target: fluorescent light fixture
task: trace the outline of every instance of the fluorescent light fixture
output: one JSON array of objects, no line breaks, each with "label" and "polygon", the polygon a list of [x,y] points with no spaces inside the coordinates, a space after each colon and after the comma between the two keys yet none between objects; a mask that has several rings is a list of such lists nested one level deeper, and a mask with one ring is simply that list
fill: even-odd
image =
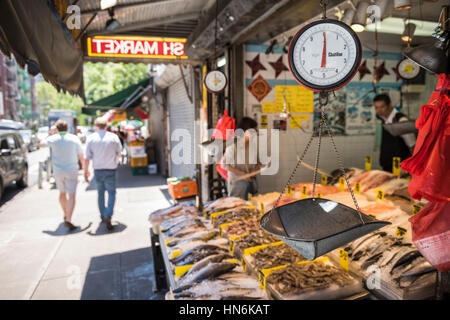
[{"label": "fluorescent light fixture", "polygon": [[226,58],[224,57],[222,57],[218,59],[217,63],[217,67],[219,68],[225,65],[226,65]]},{"label": "fluorescent light fixture", "polygon": [[[380,33],[394,34],[403,35],[404,26],[404,18],[389,17],[384,19],[379,23],[376,30]],[[416,27],[414,32],[414,36],[425,36],[430,37],[434,32],[434,30],[437,26],[438,22],[430,22],[421,20],[409,19],[408,18],[408,22],[414,24]],[[365,29],[367,31],[375,32],[375,24],[368,24]]]},{"label": "fluorescent light fixture", "polygon": [[405,42],[410,43],[412,40],[416,26],[416,25],[412,23],[409,23],[405,25],[404,31],[401,38],[403,42]]},{"label": "fluorescent light fixture", "polygon": [[101,0],[101,10],[104,10],[114,6],[117,4],[117,0]]},{"label": "fluorescent light fixture", "polygon": [[357,10],[355,15],[354,16],[353,21],[351,27],[355,32],[363,32],[367,23],[367,8],[369,7],[369,3],[366,1],[360,1],[357,7]]},{"label": "fluorescent light fixture", "polygon": [[406,10],[411,8],[411,1],[409,0],[394,0],[394,9],[397,10]]}]

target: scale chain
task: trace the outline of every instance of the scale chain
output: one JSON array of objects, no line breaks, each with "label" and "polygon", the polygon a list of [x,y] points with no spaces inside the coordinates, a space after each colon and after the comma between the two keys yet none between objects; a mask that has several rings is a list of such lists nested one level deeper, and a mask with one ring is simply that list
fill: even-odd
[{"label": "scale chain", "polygon": [[323,109],[323,107],[321,104],[321,118],[319,124],[318,143],[317,153],[316,156],[314,173],[313,178],[312,198],[314,198],[315,194],[315,190],[317,177],[318,168],[319,164],[320,152],[321,148],[322,130],[323,124],[325,120]]},{"label": "scale chain", "polygon": [[314,133],[312,133],[303,153],[299,160],[298,159],[297,163],[288,179],[288,180],[281,193],[274,205],[271,209],[271,212],[269,213],[272,213],[274,208],[276,208],[284,193],[287,188],[291,183],[292,178],[294,177],[298,168],[306,154],[310,146],[312,141],[313,141]]},{"label": "scale chain", "polygon": [[365,223],[362,217],[360,209],[355,196],[351,187],[347,176],[344,167],[342,159],[339,152],[338,153],[337,147],[335,143],[333,134],[325,118],[325,125],[331,140],[338,162],[339,167],[342,172],[348,188],[351,195],[354,203],[359,215],[360,219],[363,224],[365,224]]}]

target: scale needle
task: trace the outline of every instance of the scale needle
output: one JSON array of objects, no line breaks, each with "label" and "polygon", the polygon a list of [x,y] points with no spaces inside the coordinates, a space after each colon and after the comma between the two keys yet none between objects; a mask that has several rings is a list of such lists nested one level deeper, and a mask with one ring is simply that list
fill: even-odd
[{"label": "scale needle", "polygon": [[326,34],[324,31],[323,34],[324,39],[323,46],[323,50],[322,57],[321,68],[326,68]]}]

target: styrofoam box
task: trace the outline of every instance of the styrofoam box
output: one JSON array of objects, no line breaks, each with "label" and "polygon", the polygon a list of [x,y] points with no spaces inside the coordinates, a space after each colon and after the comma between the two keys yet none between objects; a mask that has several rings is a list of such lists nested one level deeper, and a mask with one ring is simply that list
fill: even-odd
[{"label": "styrofoam box", "polygon": [[155,163],[153,164],[149,164],[148,167],[148,173],[151,174],[156,174],[157,172],[157,164]]}]

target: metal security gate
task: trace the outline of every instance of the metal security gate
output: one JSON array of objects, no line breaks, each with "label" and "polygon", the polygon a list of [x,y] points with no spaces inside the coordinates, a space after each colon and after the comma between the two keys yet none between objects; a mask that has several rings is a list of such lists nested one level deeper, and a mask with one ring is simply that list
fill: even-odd
[{"label": "metal security gate", "polygon": [[[170,160],[171,166],[169,174],[173,177],[190,176],[194,176],[196,167],[194,155],[195,141],[194,131],[195,121],[195,109],[188,96],[183,80],[181,78],[170,85],[167,92],[168,102],[170,133],[169,141],[170,145]],[[193,98],[194,90],[192,90],[193,82],[193,78],[190,71],[184,71],[185,80],[189,91]],[[184,160],[180,164],[180,158]],[[174,141],[175,138],[179,141]]]}]

